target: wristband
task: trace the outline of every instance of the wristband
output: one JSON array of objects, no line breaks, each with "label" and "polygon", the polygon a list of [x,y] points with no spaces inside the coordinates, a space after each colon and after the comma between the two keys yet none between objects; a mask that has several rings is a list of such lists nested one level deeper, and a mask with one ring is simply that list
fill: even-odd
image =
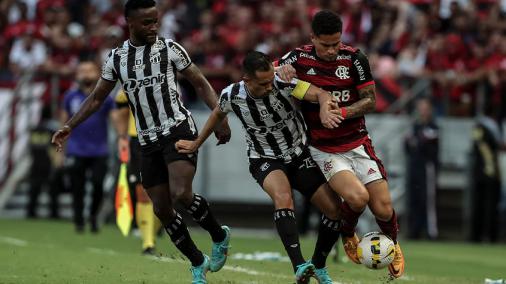
[{"label": "wristband", "polygon": [[343,108],[340,108],[341,112],[341,116],[344,118],[342,119],[346,118],[347,114],[347,111],[345,107],[341,107]]}]

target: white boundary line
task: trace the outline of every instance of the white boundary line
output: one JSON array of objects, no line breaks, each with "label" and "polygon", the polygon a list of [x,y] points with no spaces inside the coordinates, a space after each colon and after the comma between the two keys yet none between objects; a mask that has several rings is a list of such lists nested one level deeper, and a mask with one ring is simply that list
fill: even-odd
[{"label": "white boundary line", "polygon": [[28,245],[28,242],[24,240],[10,237],[6,236],[0,236],[0,242],[11,245],[22,247],[24,247]]}]

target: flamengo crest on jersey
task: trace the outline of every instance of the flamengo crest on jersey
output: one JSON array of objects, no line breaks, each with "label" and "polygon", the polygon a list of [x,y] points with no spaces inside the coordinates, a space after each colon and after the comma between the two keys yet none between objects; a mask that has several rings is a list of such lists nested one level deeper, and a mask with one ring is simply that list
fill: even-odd
[{"label": "flamengo crest on jersey", "polygon": [[190,112],[183,105],[177,87],[177,71],[182,71],[191,65],[191,60],[184,48],[172,40],[159,37],[153,45],[133,46],[128,39],[122,46],[112,50],[102,68],[102,78],[114,82],[119,80],[127,96],[129,105],[134,115],[140,144],[146,145],[170,134],[173,127],[178,125],[184,121],[188,120],[192,131],[196,134],[196,128]]}]

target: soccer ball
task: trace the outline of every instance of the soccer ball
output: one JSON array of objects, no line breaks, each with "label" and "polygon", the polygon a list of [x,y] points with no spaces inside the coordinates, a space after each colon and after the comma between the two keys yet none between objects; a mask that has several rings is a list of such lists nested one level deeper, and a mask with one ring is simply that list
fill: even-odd
[{"label": "soccer ball", "polygon": [[376,232],[370,232],[363,236],[363,237],[359,243],[357,250],[357,254],[362,264],[371,269],[381,269],[389,265],[393,261],[395,252],[395,248],[394,243],[389,237],[382,233]]}]

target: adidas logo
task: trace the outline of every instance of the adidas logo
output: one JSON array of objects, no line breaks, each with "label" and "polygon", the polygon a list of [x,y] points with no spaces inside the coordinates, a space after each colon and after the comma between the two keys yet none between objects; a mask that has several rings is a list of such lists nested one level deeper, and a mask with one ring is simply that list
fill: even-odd
[{"label": "adidas logo", "polygon": [[314,69],[312,68],[308,70],[306,74],[309,75],[316,75],[316,73]]},{"label": "adidas logo", "polygon": [[375,173],[377,172],[373,169],[371,168],[369,169],[367,174],[370,175]]}]

